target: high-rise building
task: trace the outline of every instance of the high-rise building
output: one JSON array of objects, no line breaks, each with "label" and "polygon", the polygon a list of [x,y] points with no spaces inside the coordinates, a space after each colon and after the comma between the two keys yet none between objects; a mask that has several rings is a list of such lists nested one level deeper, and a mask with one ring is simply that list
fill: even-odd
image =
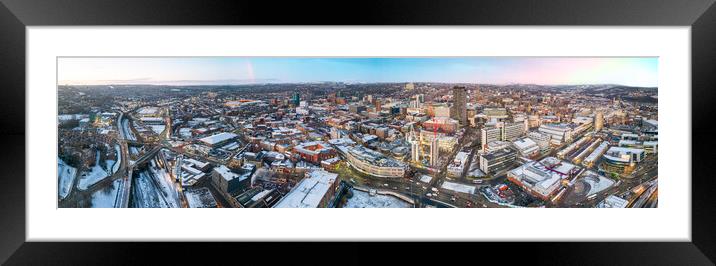
[{"label": "high-rise building", "polygon": [[467,112],[466,105],[467,99],[466,88],[463,86],[455,86],[453,89],[453,109],[451,112],[451,118],[458,120],[461,125],[467,125]]},{"label": "high-rise building", "polygon": [[481,139],[482,149],[485,150],[487,146],[487,144],[493,141],[497,141],[502,139],[501,136],[501,128],[497,127],[483,127],[481,130],[481,135],[480,133]]},{"label": "high-rise building", "polygon": [[419,162],[420,158],[420,145],[419,141],[415,140],[412,140],[410,141],[411,145],[411,160],[415,162]]},{"label": "high-rise building", "polygon": [[410,103],[410,107],[413,108],[422,108],[425,100],[424,98],[424,94],[417,94],[413,96],[412,95],[412,99]]},{"label": "high-rise building", "polygon": [[378,99],[376,99],[375,102],[375,108],[376,112],[381,112],[382,108],[382,104],[380,100]]},{"label": "high-rise building", "polygon": [[595,132],[599,132],[603,127],[604,121],[604,116],[602,111],[598,111],[595,116],[595,122],[594,126]]},{"label": "high-rise building", "polygon": [[299,106],[300,102],[300,94],[298,92],[294,92],[292,96],[291,101],[294,106]]},{"label": "high-rise building", "polygon": [[439,145],[438,138],[435,138],[431,141],[430,146],[430,165],[434,167],[438,165],[439,151]]},{"label": "high-rise building", "polygon": [[512,141],[523,136],[526,132],[526,127],[524,122],[518,122],[516,123],[507,123],[503,124],[502,129],[502,140],[505,141]]}]

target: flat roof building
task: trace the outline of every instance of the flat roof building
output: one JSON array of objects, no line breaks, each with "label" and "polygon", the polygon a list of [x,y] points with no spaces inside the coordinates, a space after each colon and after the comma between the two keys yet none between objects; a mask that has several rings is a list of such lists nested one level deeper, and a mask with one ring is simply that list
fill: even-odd
[{"label": "flat roof building", "polygon": [[515,150],[511,148],[503,148],[480,156],[480,170],[487,174],[493,174],[497,172],[501,171],[511,166],[516,159],[517,154]]},{"label": "flat roof building", "polygon": [[274,205],[274,208],[321,208],[326,207],[333,196],[337,187],[337,183],[338,175],[336,174],[321,170],[308,171],[307,177],[300,181],[293,189]]},{"label": "flat roof building", "polygon": [[525,137],[514,141],[513,143],[514,147],[518,150],[521,155],[527,157],[531,157],[540,153],[540,148],[537,144],[536,142],[529,138]]},{"label": "flat roof building", "polygon": [[214,168],[212,172],[212,181],[217,188],[221,191],[225,193],[232,193],[237,190],[243,187],[249,187],[251,172],[248,172],[241,174],[233,172],[227,167],[225,165],[221,165]]},{"label": "flat roof building", "polygon": [[226,132],[222,132],[217,134],[200,139],[200,141],[210,146],[215,147],[213,146],[218,146],[236,138],[239,136],[233,133]]},{"label": "flat roof building", "polygon": [[355,147],[347,147],[341,146],[339,148],[346,157],[349,164],[359,171],[373,176],[391,178],[404,177],[407,166],[401,162],[385,156],[381,153],[361,146]]},{"label": "flat roof building", "polygon": [[569,178],[575,175],[579,168],[569,163],[560,160],[554,157],[547,157],[540,161],[531,161],[526,163],[519,167],[509,171],[507,176],[509,180],[522,188],[529,193],[543,200],[548,200],[557,191],[560,186],[561,180]]}]

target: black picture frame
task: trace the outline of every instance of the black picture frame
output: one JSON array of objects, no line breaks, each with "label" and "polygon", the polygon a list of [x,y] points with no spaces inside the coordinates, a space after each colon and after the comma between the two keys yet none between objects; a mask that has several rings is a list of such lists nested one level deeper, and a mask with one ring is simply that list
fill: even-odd
[{"label": "black picture frame", "polygon": [[[141,262],[135,254],[146,254],[157,249],[175,251],[184,249],[191,244],[113,243],[42,243],[25,241],[25,168],[29,159],[25,157],[25,86],[25,26],[128,25],[438,25],[449,26],[472,25],[564,25],[691,26],[691,67],[692,75],[691,104],[691,118],[692,164],[690,169],[682,169],[686,176],[690,171],[692,178],[691,242],[639,243],[635,242],[607,243],[522,243],[515,244],[487,243],[457,246],[457,252],[462,252],[510,255],[508,249],[524,249],[526,261],[554,264],[645,264],[712,265],[716,259],[716,241],[713,227],[716,223],[712,192],[716,184],[710,165],[716,154],[712,150],[716,142],[712,120],[716,86],[716,9],[712,0],[687,1],[671,0],[650,1],[646,0],[568,0],[520,1],[516,0],[462,1],[356,1],[345,3],[338,1],[292,1],[285,3],[270,1],[163,1],[77,0],[73,1],[31,0],[0,0],[0,88],[3,100],[0,104],[1,130],[3,150],[0,154],[0,214],[0,260],[8,264],[108,264]],[[264,244],[257,246],[286,253],[296,252],[294,247]],[[193,252],[210,252],[226,244],[207,244],[200,247],[192,246]],[[400,243],[401,248],[416,249],[416,244]],[[375,249],[386,249],[388,244],[370,245]],[[186,260],[183,255],[163,262]],[[305,244],[302,248],[311,247],[315,244]],[[288,259],[297,254],[284,256]],[[636,223],[649,221],[628,221]]]}]

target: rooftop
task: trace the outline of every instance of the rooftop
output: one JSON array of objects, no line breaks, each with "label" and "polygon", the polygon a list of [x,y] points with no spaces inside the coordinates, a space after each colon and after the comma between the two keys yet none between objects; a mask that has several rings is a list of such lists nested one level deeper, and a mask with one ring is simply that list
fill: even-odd
[{"label": "rooftop", "polygon": [[234,179],[239,178],[242,176],[238,174],[233,172],[228,168],[224,165],[220,165],[220,166],[214,168],[214,172],[215,171],[227,181],[230,181]]},{"label": "rooftop", "polygon": [[552,190],[548,190],[558,181],[569,176],[570,172],[577,167],[573,165],[559,160],[553,157],[548,157],[540,161],[534,161],[528,162],[519,167],[512,170],[509,172],[525,186],[536,188],[540,188],[539,193],[544,194],[548,194]]},{"label": "rooftop", "polygon": [[523,138],[515,141],[513,143],[518,149],[523,150],[537,145],[536,142],[529,138]]},{"label": "rooftop", "polygon": [[502,149],[496,150],[486,154],[482,155],[487,161],[495,159],[511,154],[509,153],[514,153],[514,150],[508,148],[504,148]]},{"label": "rooftop", "polygon": [[383,167],[403,167],[404,165],[400,162],[393,159],[385,156],[382,153],[360,146],[356,147],[347,149],[349,153],[361,160],[367,161],[372,164]]},{"label": "rooftop", "polygon": [[329,190],[332,185],[336,182],[338,175],[336,174],[321,170],[318,170],[310,172],[309,176],[300,181],[297,185],[276,204],[273,208],[317,208],[323,198]]},{"label": "rooftop", "polygon": [[237,134],[227,132],[223,132],[217,134],[200,139],[203,142],[210,145],[216,144],[236,137],[239,135],[235,135]]}]

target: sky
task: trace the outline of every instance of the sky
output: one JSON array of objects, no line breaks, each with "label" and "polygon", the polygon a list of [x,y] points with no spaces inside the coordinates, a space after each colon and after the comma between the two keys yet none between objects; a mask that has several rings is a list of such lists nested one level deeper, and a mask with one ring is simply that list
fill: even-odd
[{"label": "sky", "polygon": [[633,86],[656,87],[658,79],[658,58],[654,57],[457,57],[413,58],[309,58],[287,57],[182,57],[142,58],[123,57],[117,58],[83,58],[61,57],[58,61],[58,84],[63,85],[153,84],[158,85],[225,85],[264,83],[320,82],[329,81],[355,83],[362,82],[440,82],[451,83],[528,84],[551,85],[605,84],[615,84]]}]

